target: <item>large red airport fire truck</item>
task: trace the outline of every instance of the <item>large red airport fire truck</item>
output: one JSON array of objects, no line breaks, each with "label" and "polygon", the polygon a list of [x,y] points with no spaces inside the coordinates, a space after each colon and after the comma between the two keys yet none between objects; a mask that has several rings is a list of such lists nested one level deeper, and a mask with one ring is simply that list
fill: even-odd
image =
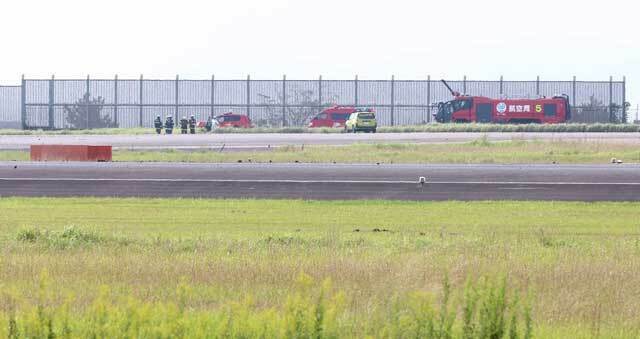
[{"label": "large red airport fire truck", "polygon": [[506,123],[563,123],[569,120],[571,116],[569,97],[565,94],[548,98],[544,97],[535,99],[493,99],[485,97],[462,95],[454,90],[442,79],[443,83],[456,99],[438,104],[438,110],[435,116],[435,121],[444,123],[449,122]]}]

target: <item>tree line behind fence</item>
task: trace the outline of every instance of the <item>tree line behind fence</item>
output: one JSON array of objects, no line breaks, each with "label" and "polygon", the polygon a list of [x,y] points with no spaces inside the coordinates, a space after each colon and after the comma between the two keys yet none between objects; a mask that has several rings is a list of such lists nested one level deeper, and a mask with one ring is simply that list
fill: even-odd
[{"label": "tree line behind fence", "polygon": [[[313,80],[256,80],[248,78],[241,80],[224,80],[212,78],[207,80],[186,80],[178,78],[170,80],[136,79],[87,79],[23,79],[21,86],[0,86],[0,121],[14,122],[24,128],[60,128],[151,127],[155,117],[171,115],[177,118],[193,115],[199,120],[229,112],[247,114],[257,127],[303,126],[324,108],[336,105],[374,108],[381,125],[412,125],[432,122],[438,102],[452,100],[452,95],[439,80],[364,80],[356,78],[349,80],[327,80],[320,78]],[[567,81],[505,81],[501,79],[496,81],[448,81],[453,89],[470,95],[497,98],[532,98],[568,94],[573,108],[572,122],[627,122],[626,81],[578,81],[574,79]]]}]

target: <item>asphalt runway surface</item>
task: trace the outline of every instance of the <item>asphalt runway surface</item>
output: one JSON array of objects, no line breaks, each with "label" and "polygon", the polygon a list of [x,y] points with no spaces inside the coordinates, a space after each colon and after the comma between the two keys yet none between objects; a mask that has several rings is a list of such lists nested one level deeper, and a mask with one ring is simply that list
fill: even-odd
[{"label": "asphalt runway surface", "polygon": [[359,143],[452,143],[469,142],[486,136],[489,141],[526,140],[549,140],[610,142],[635,144],[640,146],[640,133],[378,133],[342,134],[338,133],[324,134],[301,133],[303,134],[208,134],[186,135],[46,135],[12,136],[0,136],[0,149],[9,150],[27,150],[31,144],[70,144],[111,145],[117,149],[213,149],[238,150],[257,150],[286,145],[345,145]]},{"label": "asphalt runway surface", "polygon": [[[626,164],[591,165],[382,165],[310,164],[210,164],[160,163],[56,163],[0,162],[0,196],[58,197],[81,196],[112,197],[187,197],[210,198],[283,198],[306,199],[385,199],[408,200],[552,200],[575,201],[640,201],[640,165]],[[422,175],[428,180],[423,186],[417,182]]]}]

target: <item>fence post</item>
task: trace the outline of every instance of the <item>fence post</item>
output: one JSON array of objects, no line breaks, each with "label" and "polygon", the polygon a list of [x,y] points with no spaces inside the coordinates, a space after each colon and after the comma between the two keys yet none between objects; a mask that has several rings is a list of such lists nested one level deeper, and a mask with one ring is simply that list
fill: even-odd
[{"label": "fence post", "polygon": [[143,126],[143,80],[143,76],[141,73],[139,83],[139,127],[142,128]]},{"label": "fence post", "polygon": [[121,127],[119,126],[118,117],[118,76],[116,73],[114,80],[114,122],[116,127]]},{"label": "fence post", "polygon": [[322,111],[323,106],[322,97],[322,77],[320,74],[318,81],[318,94],[319,92],[318,99],[318,111]]},{"label": "fence post", "polygon": [[286,107],[287,103],[286,90],[286,75],[283,75],[282,88],[282,127],[286,127]]},{"label": "fence post", "polygon": [[536,96],[539,97],[540,95],[540,76],[537,76],[536,81]]},{"label": "fence post", "polygon": [[247,113],[246,113],[248,118],[251,119],[250,109],[251,101],[251,96],[250,85],[251,81],[250,79],[250,75],[247,75],[246,92],[246,109]]},{"label": "fence post", "polygon": [[27,120],[26,97],[26,82],[24,74],[22,75],[21,86],[21,115],[22,129],[25,130],[28,128],[26,120]]},{"label": "fence post", "polygon": [[214,111],[215,109],[215,75],[212,75],[211,80],[211,100],[210,113],[210,117],[213,117],[215,113]]},{"label": "fence post", "polygon": [[179,75],[176,75],[175,84],[175,105],[174,110],[175,108],[174,117],[175,115],[174,121],[178,121],[179,111]]},{"label": "fence post", "polygon": [[48,128],[53,130],[54,126],[54,103],[55,99],[54,97],[55,91],[54,87],[55,75],[52,75],[52,76],[49,82],[49,88],[48,109]]},{"label": "fence post", "polygon": [[86,82],[86,89],[85,96],[87,97],[86,102],[86,129],[90,129],[90,111],[91,107],[90,103],[91,99],[90,90],[90,77],[91,76],[87,75]]},{"label": "fence post", "polygon": [[613,123],[614,122],[615,122],[614,116],[613,103],[613,76],[610,76],[609,83],[609,122]]},{"label": "fence post", "polygon": [[576,105],[576,76],[573,76],[572,85],[572,105],[575,109]]},{"label": "fence post", "polygon": [[504,93],[503,88],[503,77],[501,74],[499,82],[499,89],[500,93],[499,93],[501,97]]},{"label": "fence post", "polygon": [[358,107],[358,75],[355,76],[354,87],[354,106]]},{"label": "fence post", "polygon": [[391,126],[394,126],[395,122],[394,112],[395,110],[394,98],[395,94],[395,77],[396,76],[392,75],[391,80],[391,106],[390,110],[391,116]]},{"label": "fence post", "polygon": [[[427,114],[426,121],[428,124],[431,120],[431,77],[432,76],[428,75],[427,80]],[[424,117],[423,116],[423,121],[425,121]]]},{"label": "fence post", "polygon": [[622,87],[622,99],[623,113],[622,120],[623,118],[623,123],[627,123],[628,122],[627,115],[626,95],[626,76],[623,76]]},{"label": "fence post", "polygon": [[463,77],[463,93],[461,94],[466,95],[467,93],[467,77],[465,74]]}]

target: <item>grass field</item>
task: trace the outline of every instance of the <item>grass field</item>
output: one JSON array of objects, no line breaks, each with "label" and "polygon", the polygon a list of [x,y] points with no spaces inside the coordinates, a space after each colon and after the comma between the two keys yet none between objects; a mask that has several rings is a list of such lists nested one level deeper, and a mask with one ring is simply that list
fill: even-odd
[{"label": "grass field", "polygon": [[[457,144],[359,144],[347,146],[286,146],[267,151],[220,152],[216,149],[201,151],[183,151],[179,150],[145,151],[114,150],[113,161],[152,162],[255,162],[284,162],[327,163],[333,162],[348,163],[455,163],[461,164],[472,163],[549,163],[574,164],[578,163],[595,164],[609,163],[613,157],[629,163],[640,163],[640,149],[637,145],[620,143],[575,141],[525,141],[517,140],[502,142],[488,142],[485,137],[472,142]],[[29,159],[28,152],[12,151],[0,151],[0,160],[25,161]]]},{"label": "grass field", "polygon": [[[428,132],[438,133],[443,132],[577,132],[626,132],[633,133],[640,132],[640,124],[608,124],[604,123],[588,124],[575,123],[567,124],[456,124],[449,123],[443,124],[432,124],[397,126],[382,126],[378,128],[378,133],[395,133]],[[156,131],[151,128],[106,128],[102,129],[74,130],[30,130],[0,129],[0,135],[87,135],[91,134],[104,135],[129,135],[152,134]],[[316,128],[294,127],[276,128],[259,127],[247,129],[226,128],[214,130],[214,133],[342,133],[343,129],[335,128]],[[206,133],[203,129],[198,133]]]},{"label": "grass field", "polygon": [[152,134],[156,132],[151,128],[102,128],[98,129],[65,130],[32,130],[10,129],[0,129],[0,135],[133,135]]},{"label": "grass field", "polygon": [[[638,337],[640,330],[640,203],[316,201],[260,200],[122,199],[47,199],[1,198],[0,209],[0,335],[44,336],[52,329],[60,337],[111,336],[115,333],[135,333],[139,336],[235,336],[250,335],[311,337],[315,336],[372,337],[421,337],[449,333],[459,338],[475,323],[476,338],[492,324],[510,331],[515,313],[520,337],[526,337],[526,309],[530,304],[534,337]],[[474,321],[464,321],[473,302],[477,300]],[[492,309],[505,309],[505,318],[495,317]],[[501,280],[506,279],[506,291],[502,295]]]}]

